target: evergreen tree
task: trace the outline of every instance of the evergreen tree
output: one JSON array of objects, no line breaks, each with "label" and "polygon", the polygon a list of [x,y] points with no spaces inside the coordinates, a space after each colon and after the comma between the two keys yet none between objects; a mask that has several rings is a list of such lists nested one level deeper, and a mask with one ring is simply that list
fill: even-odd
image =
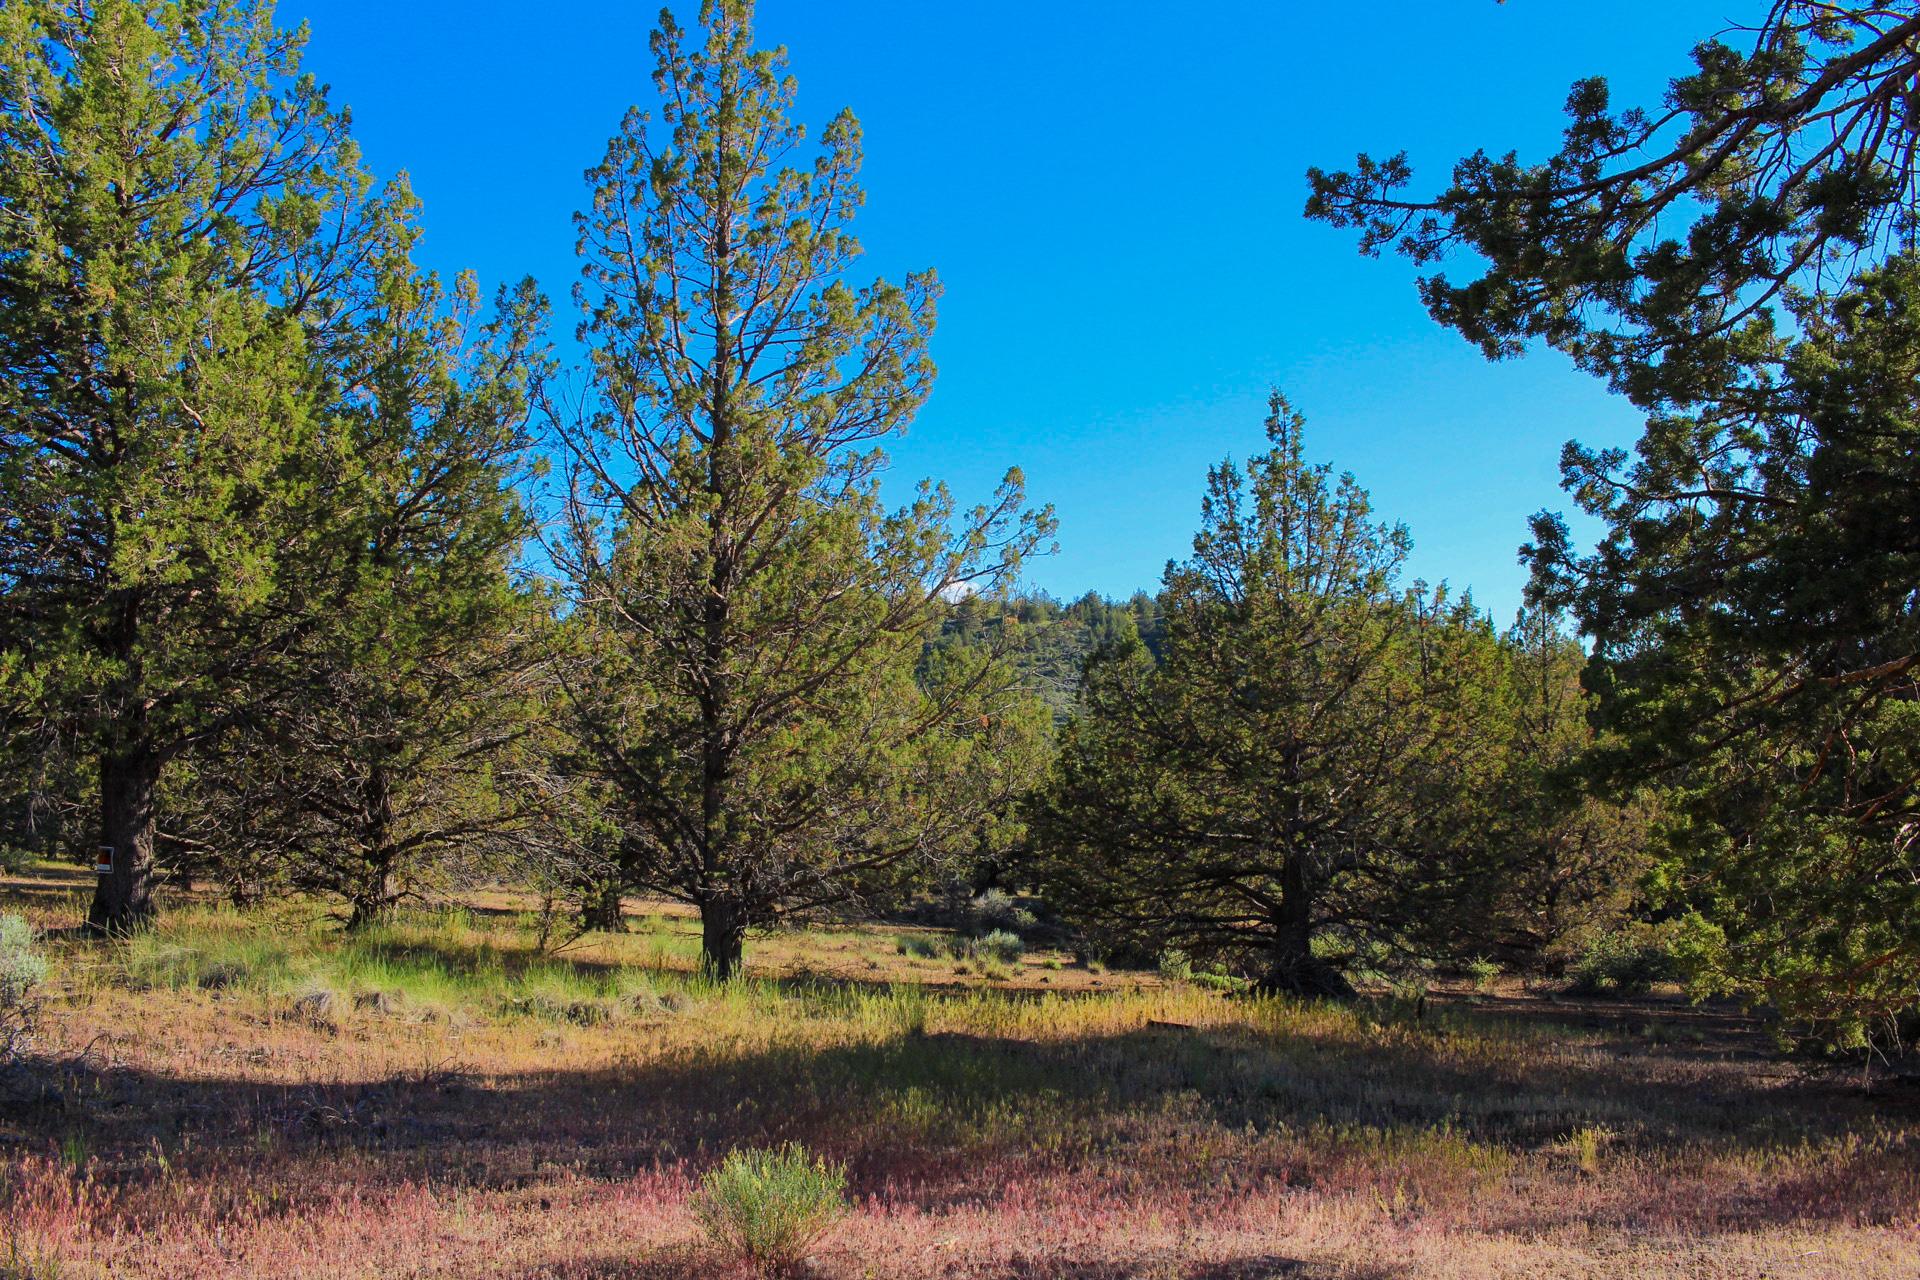
[{"label": "evergreen tree", "polygon": [[1486,912],[1507,944],[1523,957],[1536,956],[1573,937],[1613,926],[1640,902],[1654,803],[1648,794],[1631,794],[1619,801],[1596,793],[1581,771],[1596,745],[1592,721],[1596,700],[1580,684],[1587,657],[1565,629],[1560,612],[1540,606],[1521,611],[1507,639],[1512,716],[1499,808],[1489,834],[1500,860],[1485,879],[1495,892]]},{"label": "evergreen tree", "polygon": [[881,508],[882,440],[902,430],[927,393],[933,371],[925,352],[938,285],[929,273],[853,290],[842,279],[859,249],[847,226],[859,202],[859,126],[847,112],[829,122],[808,168],[787,163],[802,147],[782,52],[753,49],[749,2],[707,0],[696,39],[664,12],[654,39],[660,122],[631,112],[595,171],[592,208],[579,218],[591,389],[583,411],[553,413],[572,471],[565,532],[554,548],[589,634],[594,670],[573,692],[580,736],[616,793],[634,882],[695,905],[703,920],[703,967],[724,978],[738,971],[745,932],[796,912],[841,902],[966,839],[994,794],[976,783],[1006,734],[1020,734],[1019,702],[992,653],[965,653],[916,680],[924,649],[956,591],[1003,582],[1045,534],[1050,518],[1024,512],[1017,471],[989,505],[959,514],[945,489],[927,484],[904,510]]},{"label": "evergreen tree", "polygon": [[1920,660],[1913,585],[1920,546],[1920,489],[1915,486],[1914,233],[1920,200],[1911,94],[1920,22],[1911,5],[1787,2],[1774,5],[1746,48],[1710,40],[1695,51],[1696,72],[1673,82],[1665,112],[1611,111],[1604,80],[1575,86],[1564,149],[1537,166],[1478,153],[1457,165],[1452,186],[1431,201],[1401,199],[1410,172],[1400,156],[1313,178],[1309,213],[1359,228],[1368,251],[1392,244],[1425,263],[1467,248],[1485,259],[1485,272],[1462,286],[1436,274],[1421,286],[1433,313],[1498,357],[1544,337],[1650,411],[1636,452],[1565,447],[1566,486],[1608,529],[1598,549],[1582,555],[1557,516],[1537,516],[1531,556],[1541,594],[1569,606],[1594,644],[1589,680],[1612,738],[1595,765],[1622,788],[1655,780],[1674,788],[1663,889],[1673,907],[1699,911],[1696,944],[1709,978],[1748,984],[1784,1009],[1854,1021],[1912,1004],[1920,991],[1912,822],[1920,791],[1909,757]]},{"label": "evergreen tree", "polygon": [[1436,272],[1419,287],[1432,314],[1496,358],[1519,355],[1531,339],[1551,343],[1648,410],[1725,400],[1730,388],[1763,397],[1792,337],[1782,306],[1824,306],[1910,241],[1920,197],[1910,85],[1920,68],[1920,16],[1910,4],[1779,0],[1743,45],[1710,39],[1693,50],[1694,72],[1672,81],[1660,110],[1614,110],[1605,78],[1580,80],[1568,94],[1563,149],[1538,164],[1479,151],[1455,164],[1448,187],[1428,200],[1402,194],[1414,176],[1403,152],[1381,160],[1362,154],[1351,171],[1310,170],[1307,215],[1359,230],[1363,253],[1393,248],[1421,265],[1443,264],[1464,250],[1480,256],[1486,270],[1463,284]]},{"label": "evergreen tree", "polygon": [[317,515],[333,450],[317,407],[333,327],[351,312],[368,234],[396,215],[391,201],[369,198],[342,117],[297,66],[302,35],[276,30],[265,1],[183,5],[146,0],[5,0],[0,7],[0,350],[0,665],[6,700],[45,709],[93,765],[102,844],[114,850],[113,874],[101,877],[89,919],[97,929],[124,929],[150,916],[156,801],[163,770],[187,751],[245,720],[257,674],[286,656],[317,616],[327,529]]},{"label": "evergreen tree", "polygon": [[1410,886],[1402,909],[1422,951],[1436,959],[1495,957],[1515,968],[1537,968],[1578,942],[1617,927],[1645,902],[1642,882],[1648,870],[1650,800],[1638,793],[1619,801],[1597,792],[1584,770],[1597,744],[1590,720],[1596,700],[1580,686],[1586,656],[1552,609],[1524,609],[1498,646],[1496,687],[1475,706],[1471,727],[1484,768],[1473,785],[1433,797],[1433,827],[1465,834],[1440,848],[1433,874]]},{"label": "evergreen tree", "polygon": [[513,580],[530,521],[509,487],[523,469],[529,442],[527,385],[544,371],[537,341],[544,305],[527,284],[502,298],[499,316],[483,326],[474,281],[463,276],[452,296],[411,262],[412,227],[402,225],[376,261],[376,288],[338,344],[332,426],[344,441],[326,516],[344,556],[336,605],[296,644],[291,676],[251,718],[246,730],[197,770],[206,836],[247,877],[270,875],[300,888],[344,897],[354,926],[378,918],[456,860],[473,866],[517,840],[530,839],[543,792],[536,723],[552,691],[548,601]]},{"label": "evergreen tree", "polygon": [[1475,737],[1468,731],[1474,695],[1488,687],[1491,636],[1470,605],[1397,585],[1410,540],[1404,527],[1374,523],[1367,496],[1351,478],[1306,462],[1300,419],[1276,393],[1267,427],[1273,448],[1241,470],[1230,462],[1212,470],[1192,560],[1169,566],[1160,598],[1167,653],[1160,664],[1131,636],[1089,665],[1080,713],[1066,731],[1053,784],[1035,819],[1056,898],[1097,930],[1144,944],[1254,962],[1274,988],[1314,994],[1345,993],[1346,978],[1315,942],[1391,937],[1397,923],[1381,914],[1376,886],[1417,874],[1434,843],[1429,811],[1435,796],[1467,790]]},{"label": "evergreen tree", "polygon": [[1920,258],[1902,255],[1868,275],[1821,320],[1810,313],[1765,408],[1744,414],[1740,430],[1769,443],[1748,466],[1704,482],[1739,489],[1746,501],[1648,502],[1631,493],[1632,481],[1582,489],[1583,500],[1609,520],[1611,534],[1592,557],[1575,557],[1558,534],[1539,566],[1550,588],[1569,597],[1596,636],[1593,677],[1605,692],[1605,721],[1619,740],[1598,762],[1615,778],[1660,777],[1672,791],[1664,890],[1674,906],[1697,910],[1696,954],[1707,979],[1761,993],[1780,1011],[1853,1025],[1911,1007],[1920,996],[1920,894],[1912,833],[1920,805],[1914,746],[1920,719],[1920,399]]}]

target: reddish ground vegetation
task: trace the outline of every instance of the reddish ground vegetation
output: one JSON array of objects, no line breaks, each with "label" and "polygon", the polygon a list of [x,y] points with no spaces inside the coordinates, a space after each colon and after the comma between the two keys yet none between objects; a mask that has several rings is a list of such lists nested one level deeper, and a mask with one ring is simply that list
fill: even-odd
[{"label": "reddish ground vegetation", "polygon": [[48,1033],[36,1076],[17,1082],[0,1124],[1,1192],[16,1274],[113,1277],[656,1278],[728,1275],[687,1210],[697,1176],[733,1147],[795,1140],[848,1166],[854,1210],[811,1261],[819,1276],[1234,1280],[1274,1277],[1912,1277],[1920,1254],[1920,1102],[1778,1059],[1741,1019],[1659,1006],[1544,1006],[1519,995],[1481,1005],[1318,1007],[1127,982],[1085,996],[981,990],[929,993],[909,983],[759,979],[721,990],[674,971],[586,960],[573,991],[502,924],[429,922],[369,945],[389,968],[376,970],[322,928],[266,927],[191,916],[128,948],[57,942]]}]

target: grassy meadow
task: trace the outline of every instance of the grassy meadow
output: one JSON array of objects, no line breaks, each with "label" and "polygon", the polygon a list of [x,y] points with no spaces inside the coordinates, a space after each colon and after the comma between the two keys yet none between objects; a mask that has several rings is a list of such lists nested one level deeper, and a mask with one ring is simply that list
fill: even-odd
[{"label": "grassy meadow", "polygon": [[[52,971],[35,1075],[12,1082],[0,1124],[1,1277],[550,1278],[604,1280],[735,1275],[706,1241],[689,1206],[699,1176],[732,1150],[793,1141],[846,1166],[851,1213],[813,1250],[805,1269],[828,1277],[1323,1278],[1592,1276],[1912,1278],[1920,1268],[1920,1093],[1864,1092],[1856,1076],[1787,1063],[1737,1014],[1667,1002],[1580,1005],[1511,989],[1339,1006],[1232,997],[1152,975],[1090,972],[1045,952],[996,968],[907,953],[901,930],[826,927],[754,940],[748,980],[718,987],[694,976],[695,922],[662,906],[629,903],[631,932],[540,953],[537,917],[487,896],[346,938],[318,905],[295,902],[245,916],[207,903],[170,902],[159,930],[113,946],[50,936]],[[50,868],[0,889],[0,905],[50,929],[80,917],[79,881]]]}]

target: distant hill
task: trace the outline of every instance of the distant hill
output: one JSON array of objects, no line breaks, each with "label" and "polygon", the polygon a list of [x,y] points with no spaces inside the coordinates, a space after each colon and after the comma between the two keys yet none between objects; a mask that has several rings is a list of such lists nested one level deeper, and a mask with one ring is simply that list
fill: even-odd
[{"label": "distant hill", "polygon": [[1015,663],[1033,690],[1048,703],[1057,722],[1065,720],[1073,711],[1086,659],[1103,646],[1120,643],[1137,633],[1157,656],[1161,649],[1163,624],[1156,598],[1142,591],[1125,600],[1110,600],[1091,592],[1067,604],[1042,591],[997,599],[969,598],[956,602],[935,644],[1010,643]]}]

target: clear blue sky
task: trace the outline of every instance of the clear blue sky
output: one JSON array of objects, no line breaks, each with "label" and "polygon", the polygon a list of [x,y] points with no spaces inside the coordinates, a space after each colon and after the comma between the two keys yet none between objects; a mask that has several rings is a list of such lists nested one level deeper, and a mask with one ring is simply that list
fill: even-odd
[{"label": "clear blue sky", "polygon": [[[1393,0],[1374,4],[984,0],[929,5],[893,0],[761,0],[760,38],[788,46],[809,126],[850,105],[866,128],[868,205],[858,224],[869,272],[894,276],[932,265],[946,285],[934,353],[942,372],[931,403],[893,452],[898,493],[923,474],[946,479],[964,501],[984,497],[1008,464],[1024,467],[1031,496],[1058,509],[1061,552],[1030,567],[1029,581],[1062,596],[1155,587],[1167,559],[1187,553],[1208,464],[1259,450],[1266,389],[1279,384],[1309,418],[1309,452],[1359,476],[1380,512],[1412,527],[1417,575],[1468,588],[1503,621],[1517,605],[1524,575],[1514,559],[1531,511],[1569,507],[1556,482],[1562,441],[1628,442],[1639,426],[1630,409],[1550,352],[1495,366],[1425,316],[1405,262],[1361,259],[1349,234],[1301,219],[1308,165],[1344,166],[1357,151],[1408,149],[1427,190],[1475,146],[1541,156],[1553,146],[1568,84],[1583,74],[1608,74],[1619,102],[1653,103],[1694,42],[1759,13],[1759,0],[1511,0]],[[280,0],[283,22],[311,21],[308,65],[353,112],[364,154],[379,174],[406,168],[425,204],[425,262],[446,272],[473,267],[486,286],[534,274],[571,332],[572,212],[587,199],[581,171],[597,160],[625,108],[652,95],[647,35],[658,6],[593,0]]]}]

